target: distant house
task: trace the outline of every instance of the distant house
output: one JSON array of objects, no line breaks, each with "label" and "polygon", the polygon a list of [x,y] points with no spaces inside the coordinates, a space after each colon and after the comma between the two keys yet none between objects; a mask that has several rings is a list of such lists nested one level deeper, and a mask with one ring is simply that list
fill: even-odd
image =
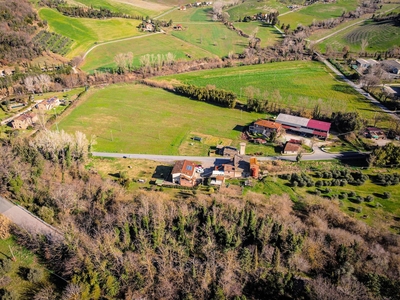
[{"label": "distant house", "polygon": [[221,186],[225,181],[225,177],[221,175],[219,175],[213,176],[213,174],[210,178],[210,185],[212,185]]},{"label": "distant house", "polygon": [[360,58],[356,60],[356,62],[357,68],[361,68],[365,69],[371,66],[378,64],[379,63],[375,60],[371,59],[366,59]]},{"label": "distant house", "polygon": [[249,127],[250,132],[255,133],[264,134],[262,135],[268,136],[273,132],[277,133],[278,136],[282,131],[282,125],[278,123],[272,121],[261,119],[263,120],[258,120],[252,124],[254,125]]},{"label": "distant house", "polygon": [[26,113],[22,114],[14,119],[11,123],[12,127],[15,129],[25,129],[29,127],[29,126],[33,126],[38,120],[38,118],[36,114],[32,112],[28,113]]},{"label": "distant house", "polygon": [[47,99],[41,102],[36,105],[39,110],[50,110],[60,105],[60,101],[57,97],[53,97],[48,99]]},{"label": "distant house", "polygon": [[179,31],[183,30],[183,28],[181,24],[176,24],[178,25],[174,25],[173,28],[174,30],[178,30]]},{"label": "distant house", "polygon": [[183,6],[180,6],[179,10],[185,11],[186,10],[186,6],[182,5]]},{"label": "distant house", "polygon": [[150,22],[146,22],[143,29],[144,31],[148,31],[150,32],[154,31],[154,25]]},{"label": "distant house", "polygon": [[282,126],[286,131],[290,131],[299,134],[304,135],[315,136],[321,138],[327,138],[329,134],[331,123],[322,121],[295,116],[280,113],[276,119],[276,123],[282,124]]},{"label": "distant house", "polygon": [[298,154],[302,146],[296,143],[287,142],[284,149],[283,153],[286,154]]},{"label": "distant house", "polygon": [[183,186],[192,187],[196,184],[196,174],[195,172],[196,166],[194,162],[186,160],[179,160],[181,161],[176,161],[171,173],[171,180],[172,182]]},{"label": "distant house", "polygon": [[381,62],[383,69],[390,73],[398,75],[399,73],[400,75],[400,63],[396,60],[386,60]]}]

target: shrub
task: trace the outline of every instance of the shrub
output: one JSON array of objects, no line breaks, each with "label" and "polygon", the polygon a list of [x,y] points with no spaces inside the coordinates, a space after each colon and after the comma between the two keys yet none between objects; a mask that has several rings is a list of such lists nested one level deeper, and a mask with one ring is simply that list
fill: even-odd
[{"label": "shrub", "polygon": [[391,193],[389,192],[384,192],[383,194],[383,198],[386,199],[390,199],[391,195]]},{"label": "shrub", "polygon": [[42,270],[38,269],[30,269],[27,275],[27,277],[28,281],[33,283],[37,283],[41,281],[43,277],[43,273]]},{"label": "shrub", "polygon": [[365,197],[364,200],[366,202],[372,202],[374,198],[372,197],[374,196],[369,195]]},{"label": "shrub", "polygon": [[356,209],[355,207],[355,211],[358,213],[361,213],[362,212],[362,208],[361,207],[357,207]]},{"label": "shrub", "polygon": [[354,201],[356,203],[362,203],[364,199],[362,198],[364,197],[358,196],[357,196]]},{"label": "shrub", "polygon": [[346,179],[342,179],[340,182],[340,186],[346,186],[348,182],[347,181]]},{"label": "shrub", "polygon": [[321,191],[317,189],[315,192],[315,193],[317,196],[321,196]]},{"label": "shrub", "polygon": [[316,181],[315,186],[317,187],[321,187],[322,186],[322,182],[323,181],[320,180]]},{"label": "shrub", "polygon": [[9,272],[12,268],[12,261],[9,259],[4,259],[0,260],[0,275],[3,275]]},{"label": "shrub", "polygon": [[10,228],[11,222],[8,218],[1,214],[0,215],[0,239],[5,239],[9,237],[10,235]]},{"label": "shrub", "polygon": [[298,182],[297,181],[293,181],[292,185],[293,187],[297,187],[298,186]]},{"label": "shrub", "polygon": [[352,190],[349,194],[349,197],[355,197],[357,194],[353,191]]},{"label": "shrub", "polygon": [[325,191],[325,193],[330,193],[332,190],[330,188],[326,188]]}]

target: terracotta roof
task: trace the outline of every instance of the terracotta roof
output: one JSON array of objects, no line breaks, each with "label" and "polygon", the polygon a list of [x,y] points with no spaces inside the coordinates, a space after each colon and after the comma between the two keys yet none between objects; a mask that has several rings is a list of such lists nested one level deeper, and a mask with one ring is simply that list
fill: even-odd
[{"label": "terracotta roof", "polygon": [[299,151],[300,147],[300,145],[291,143],[287,142],[289,143],[286,143],[284,150],[284,152],[295,152]]},{"label": "terracotta roof", "polygon": [[255,124],[262,127],[267,128],[273,129],[277,129],[277,130],[281,128],[281,124],[276,123],[272,121],[266,120],[259,120],[254,123]]},{"label": "terracotta roof", "polygon": [[23,121],[28,119],[32,119],[32,118],[36,117],[36,114],[35,114],[31,112],[32,113],[26,113],[22,114],[13,120]]},{"label": "terracotta roof", "polygon": [[190,177],[192,177],[195,171],[195,166],[194,162],[186,160],[182,160],[180,161],[176,161],[172,171],[172,174],[180,173]]}]

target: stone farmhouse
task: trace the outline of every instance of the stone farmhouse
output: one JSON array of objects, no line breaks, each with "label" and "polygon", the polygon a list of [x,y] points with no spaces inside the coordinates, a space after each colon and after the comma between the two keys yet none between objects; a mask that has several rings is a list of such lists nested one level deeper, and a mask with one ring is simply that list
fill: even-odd
[{"label": "stone farmhouse", "polygon": [[11,123],[11,124],[14,129],[25,129],[29,127],[29,126],[33,126],[37,121],[38,123],[38,118],[36,114],[32,112],[28,112],[30,113],[26,113],[22,114],[14,119],[13,120]]},{"label": "stone farmhouse", "polygon": [[60,105],[60,102],[58,98],[57,97],[54,97],[47,99],[37,104],[36,107],[40,110],[50,110]]}]

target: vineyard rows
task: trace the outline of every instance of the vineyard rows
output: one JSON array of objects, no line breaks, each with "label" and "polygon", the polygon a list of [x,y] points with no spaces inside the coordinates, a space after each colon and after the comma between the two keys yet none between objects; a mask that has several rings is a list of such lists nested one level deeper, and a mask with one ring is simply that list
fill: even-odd
[{"label": "vineyard rows", "polygon": [[399,30],[392,22],[388,21],[383,22],[366,24],[349,33],[344,37],[347,42],[351,44],[360,44],[363,39],[367,40],[370,45],[375,45],[385,43],[389,41],[395,37],[399,34]]},{"label": "vineyard rows", "polygon": [[43,48],[43,49],[51,51],[58,54],[65,55],[69,50],[69,48],[73,42],[73,40],[56,33],[43,30],[44,31],[41,31],[34,37],[33,42]]}]

